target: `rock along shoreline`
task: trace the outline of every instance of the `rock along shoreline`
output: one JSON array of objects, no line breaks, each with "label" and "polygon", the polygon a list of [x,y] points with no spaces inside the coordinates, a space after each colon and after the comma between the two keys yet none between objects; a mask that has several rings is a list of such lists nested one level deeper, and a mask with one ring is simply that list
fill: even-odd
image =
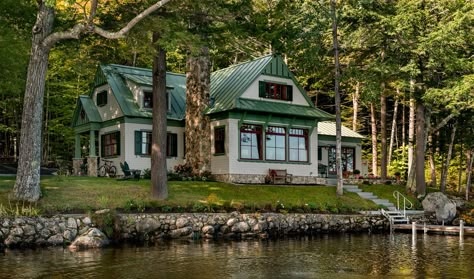
[{"label": "rock along shoreline", "polygon": [[[107,235],[104,243],[139,242],[154,242],[166,239],[261,239],[334,233],[385,232],[389,230],[389,223],[382,215],[342,215],[291,213],[287,214],[273,213],[259,213],[245,214],[236,212],[228,213],[176,213],[138,214],[116,214],[107,210],[90,216],[84,215],[59,215],[51,217],[28,217],[0,218],[0,245],[4,248],[21,248],[49,246],[69,246],[77,239],[83,240],[94,229],[93,235],[97,235],[97,229]],[[80,248],[88,248],[86,243],[81,242]],[[93,245],[89,247],[102,247],[105,245]]]}]

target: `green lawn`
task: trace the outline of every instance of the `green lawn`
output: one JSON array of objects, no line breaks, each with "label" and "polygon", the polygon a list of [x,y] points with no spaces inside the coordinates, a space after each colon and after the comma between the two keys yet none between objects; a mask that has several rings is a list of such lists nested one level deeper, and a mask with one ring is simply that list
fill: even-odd
[{"label": "green lawn", "polygon": [[[414,195],[405,193],[405,186],[399,185],[363,185],[358,187],[366,192],[371,192],[375,195],[382,199],[387,199],[396,205],[397,201],[393,194],[395,190],[399,192],[404,196],[412,202],[414,206],[414,209],[421,209],[422,207],[421,203],[417,199]],[[434,189],[427,189],[428,192],[439,191]],[[404,202],[401,198],[399,202]],[[402,206],[402,204],[399,205]]]},{"label": "green lawn", "polygon": [[[149,180],[131,181],[118,181],[114,179],[106,178],[74,177],[52,176],[54,177],[42,177],[41,184],[43,196],[35,206],[44,214],[51,214],[59,212],[85,212],[98,209],[107,208],[136,211],[166,211],[177,212],[194,211],[198,212],[207,211],[229,211],[238,210],[252,212],[259,210],[264,211],[297,212],[348,212],[360,210],[375,210],[377,206],[353,193],[346,193],[341,197],[337,197],[335,187],[317,186],[279,186],[257,185],[235,185],[217,182],[172,181],[168,182],[169,192],[169,198],[165,201],[157,201],[150,198],[151,186]],[[0,177],[0,206],[9,207],[15,204],[10,198],[14,182],[14,177]]]}]

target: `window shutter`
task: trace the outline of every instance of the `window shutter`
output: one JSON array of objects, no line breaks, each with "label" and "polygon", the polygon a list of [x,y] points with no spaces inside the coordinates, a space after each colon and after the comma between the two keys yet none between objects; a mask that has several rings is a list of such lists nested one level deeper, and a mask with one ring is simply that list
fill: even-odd
[{"label": "window shutter", "polygon": [[142,148],[141,142],[142,144],[142,132],[140,131],[135,131],[135,155],[141,155],[142,153],[141,146]]},{"label": "window shutter", "polygon": [[117,151],[116,155],[119,156],[121,155],[121,147],[120,136],[120,132],[116,132],[116,136],[115,134],[116,138],[117,146]]},{"label": "window shutter", "polygon": [[103,135],[101,135],[101,157],[105,157],[105,136]]},{"label": "window shutter", "polygon": [[265,82],[263,81],[259,81],[259,97],[264,98],[265,98]]},{"label": "window shutter", "polygon": [[177,134],[172,134],[172,156],[175,157],[177,156]]},{"label": "window shutter", "polygon": [[287,85],[287,100],[289,101],[293,101],[293,86],[291,85]]}]

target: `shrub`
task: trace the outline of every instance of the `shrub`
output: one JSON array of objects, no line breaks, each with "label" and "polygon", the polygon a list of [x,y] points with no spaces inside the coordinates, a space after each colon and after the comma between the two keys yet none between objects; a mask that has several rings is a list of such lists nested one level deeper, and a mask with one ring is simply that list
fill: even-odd
[{"label": "shrub", "polygon": [[179,164],[181,165],[176,165],[174,168],[175,173],[181,177],[191,177],[192,175],[192,167],[188,164]]},{"label": "shrub", "polygon": [[151,179],[151,169],[147,168],[148,169],[144,169],[143,172],[143,178],[146,179]]}]

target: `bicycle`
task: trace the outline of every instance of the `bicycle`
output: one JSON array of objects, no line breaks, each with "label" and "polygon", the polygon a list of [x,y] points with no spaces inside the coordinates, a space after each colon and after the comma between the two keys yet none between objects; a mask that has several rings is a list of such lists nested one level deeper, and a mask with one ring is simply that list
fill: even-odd
[{"label": "bicycle", "polygon": [[117,170],[115,166],[113,165],[113,161],[109,160],[102,159],[102,160],[104,163],[103,165],[99,167],[98,174],[99,177],[104,177],[106,176],[114,178],[116,176]]}]

